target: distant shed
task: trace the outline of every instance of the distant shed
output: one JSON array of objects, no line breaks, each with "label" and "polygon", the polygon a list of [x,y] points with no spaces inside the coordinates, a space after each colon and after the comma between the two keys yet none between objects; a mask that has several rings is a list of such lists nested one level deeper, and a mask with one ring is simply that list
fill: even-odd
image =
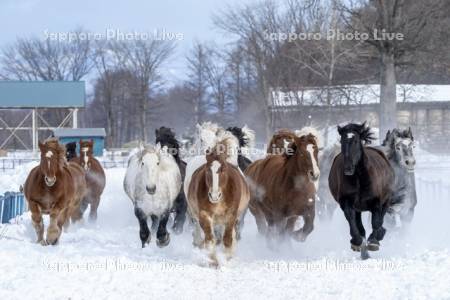
[{"label": "distant shed", "polygon": [[77,129],[69,128],[57,128],[53,130],[53,136],[57,138],[61,143],[66,144],[70,142],[77,142],[77,153],[79,153],[79,143],[80,139],[84,140],[88,140],[92,139],[94,142],[94,156],[102,156],[105,143],[105,139],[106,133],[104,128],[75,128]]}]

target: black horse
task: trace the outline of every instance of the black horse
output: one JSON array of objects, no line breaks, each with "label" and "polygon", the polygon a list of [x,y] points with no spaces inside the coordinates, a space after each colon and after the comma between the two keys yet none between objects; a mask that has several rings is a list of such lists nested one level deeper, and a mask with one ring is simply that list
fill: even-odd
[{"label": "black horse", "polygon": [[66,151],[66,157],[67,161],[73,160],[72,159],[77,157],[76,149],[77,147],[77,143],[75,142],[70,142],[66,144],[65,143]]},{"label": "black horse", "polygon": [[[162,147],[167,146],[169,152],[175,159],[179,167],[182,179],[182,182],[184,182],[186,170],[186,162],[183,161],[180,156],[180,145],[178,141],[175,136],[175,133],[169,128],[165,127],[161,127],[155,130],[156,139],[155,143],[160,143]],[[173,227],[174,232],[178,234],[182,233],[184,224],[186,219],[187,203],[182,184],[180,191],[175,201],[174,206],[172,212],[175,212],[175,217]],[[153,225],[154,227],[157,220],[152,219]]]},{"label": "black horse", "polygon": [[242,172],[246,171],[245,170],[252,162],[251,160],[242,154],[241,149],[245,147],[248,147],[251,141],[251,137],[248,136],[248,132],[247,134],[242,128],[238,127],[228,127],[226,130],[232,133],[239,141],[239,142],[238,165]]},{"label": "black horse", "polygon": [[[364,123],[360,125],[351,123],[343,127],[338,127],[338,131],[341,138],[341,153],[335,158],[331,168],[328,180],[331,193],[342,209],[350,227],[351,241],[351,248],[355,251],[360,251],[362,260],[369,257],[368,250],[375,251],[379,249],[380,242],[383,238],[386,231],[383,227],[384,216],[391,205],[393,185],[395,177],[394,172],[388,160],[382,151],[366,146],[374,139],[369,127]],[[373,230],[368,239],[368,244],[365,238],[365,230],[361,218],[361,211],[370,211],[372,215],[371,221]]]},{"label": "black horse", "polygon": [[414,215],[415,206],[417,205],[417,197],[415,185],[415,179],[414,170],[416,161],[413,153],[414,143],[414,139],[411,128],[405,130],[395,129],[388,132],[380,148],[386,155],[394,170],[396,179],[393,194],[393,204],[388,211],[385,220],[387,224],[392,226],[401,227],[403,222],[410,223]]}]

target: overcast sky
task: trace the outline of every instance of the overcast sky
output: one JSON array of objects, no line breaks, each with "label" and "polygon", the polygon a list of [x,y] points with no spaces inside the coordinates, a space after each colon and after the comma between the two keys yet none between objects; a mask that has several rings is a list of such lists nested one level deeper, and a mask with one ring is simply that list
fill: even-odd
[{"label": "overcast sky", "polygon": [[178,50],[170,65],[171,80],[179,79],[184,72],[185,63],[184,56],[194,40],[223,41],[223,35],[214,30],[211,19],[211,15],[230,4],[256,2],[256,0],[129,0],[125,1],[99,0],[81,0],[73,1],[51,0],[0,0],[0,47],[15,41],[17,37],[25,37],[33,35],[45,38],[45,30],[56,33],[71,31],[80,26],[87,30],[98,33],[103,33],[108,29],[118,29],[125,32],[135,31],[142,32],[152,32],[156,29],[160,30],[164,29],[170,32],[183,34],[183,41],[177,42]]}]

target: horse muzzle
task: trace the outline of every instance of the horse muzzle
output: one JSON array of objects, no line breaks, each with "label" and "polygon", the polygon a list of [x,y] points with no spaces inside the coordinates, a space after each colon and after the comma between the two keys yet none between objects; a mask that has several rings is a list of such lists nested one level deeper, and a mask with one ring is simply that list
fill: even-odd
[{"label": "horse muzzle", "polygon": [[345,168],[344,171],[344,175],[349,176],[350,176],[354,175],[355,170],[353,169],[355,168]]},{"label": "horse muzzle", "polygon": [[310,171],[309,173],[308,171],[308,176],[311,181],[313,182],[318,181],[318,180],[320,176],[320,172],[315,173],[314,171]]},{"label": "horse muzzle", "polygon": [[56,176],[55,176],[51,178],[50,178],[46,176],[45,175],[44,179],[47,186],[50,187],[54,186],[54,185],[56,182]]},{"label": "horse muzzle", "polygon": [[216,204],[222,200],[222,194],[223,193],[219,192],[216,194],[209,192],[208,193],[208,198],[211,203]]},{"label": "horse muzzle", "polygon": [[146,190],[148,194],[153,195],[156,193],[156,186],[154,187],[146,187]]}]

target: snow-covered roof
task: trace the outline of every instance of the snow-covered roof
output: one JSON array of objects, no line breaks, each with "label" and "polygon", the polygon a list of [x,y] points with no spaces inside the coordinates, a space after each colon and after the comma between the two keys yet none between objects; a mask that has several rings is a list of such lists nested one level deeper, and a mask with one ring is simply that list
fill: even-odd
[{"label": "snow-covered roof", "polygon": [[[331,97],[331,105],[344,105],[367,104],[379,103],[380,85],[356,85],[334,86],[330,89]],[[397,85],[397,102],[450,102],[450,85],[405,85]],[[271,105],[278,107],[304,105],[327,105],[327,91],[325,87],[320,88],[310,88],[299,91],[283,91],[279,89],[272,90]]]}]

